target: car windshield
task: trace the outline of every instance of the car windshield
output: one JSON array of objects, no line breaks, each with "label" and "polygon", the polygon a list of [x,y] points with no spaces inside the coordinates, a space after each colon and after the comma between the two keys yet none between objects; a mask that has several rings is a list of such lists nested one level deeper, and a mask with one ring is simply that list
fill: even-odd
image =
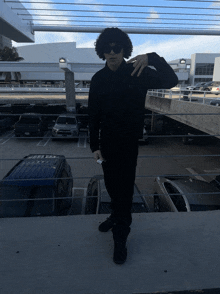
[{"label": "car windshield", "polygon": [[164,185],[172,201],[176,208],[179,212],[187,211],[186,204],[183,197],[180,193],[171,183],[165,182]]},{"label": "car windshield", "polygon": [[36,118],[31,117],[33,118],[23,117],[20,119],[20,123],[25,124],[38,124],[40,120],[41,119],[36,117]]},{"label": "car windshield", "polygon": [[57,121],[58,124],[74,124],[75,126],[76,122],[76,118],[64,117],[59,117]]}]

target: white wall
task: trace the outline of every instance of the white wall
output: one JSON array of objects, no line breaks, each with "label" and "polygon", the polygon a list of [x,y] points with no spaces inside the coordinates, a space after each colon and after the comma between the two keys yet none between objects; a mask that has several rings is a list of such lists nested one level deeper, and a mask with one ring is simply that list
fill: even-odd
[{"label": "white wall", "polygon": [[213,81],[220,81],[220,57],[218,57],[216,58],[215,59],[214,72],[213,77]]},{"label": "white wall", "polygon": [[31,62],[58,62],[60,57],[66,57],[70,62],[83,63],[104,63],[97,55],[94,48],[77,48],[75,42],[62,42],[60,43],[55,43],[37,44],[17,47],[18,52],[20,56],[24,58],[24,61]]}]

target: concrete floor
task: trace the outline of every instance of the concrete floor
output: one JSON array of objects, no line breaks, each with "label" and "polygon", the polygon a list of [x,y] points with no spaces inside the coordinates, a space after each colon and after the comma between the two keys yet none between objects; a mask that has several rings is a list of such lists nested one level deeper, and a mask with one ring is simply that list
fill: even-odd
[{"label": "concrete floor", "polygon": [[161,291],[173,291],[216,288],[220,287],[220,262],[219,255],[220,233],[220,211],[208,212],[172,213],[157,213],[133,214],[132,230],[128,238],[128,259],[124,265],[115,265],[112,259],[113,249],[112,232],[100,233],[97,228],[100,222],[105,219],[106,215],[86,215],[58,217],[0,219],[0,258],[1,262],[0,273],[0,293],[9,294],[32,294],[47,293],[59,294],[63,293],[92,294],[120,294],[149,293]]}]

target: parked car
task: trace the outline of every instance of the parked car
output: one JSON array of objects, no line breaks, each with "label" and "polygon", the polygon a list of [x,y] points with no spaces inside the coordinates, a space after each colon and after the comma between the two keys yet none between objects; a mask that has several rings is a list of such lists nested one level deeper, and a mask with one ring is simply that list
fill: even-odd
[{"label": "parked car", "polygon": [[[200,87],[200,90],[203,91],[210,91],[212,87],[214,84],[215,83],[217,82],[214,81],[210,81],[206,83]],[[219,83],[220,85],[220,82]]]},{"label": "parked car", "polygon": [[80,127],[75,114],[69,113],[64,113],[66,114],[61,114],[57,119],[53,128],[52,129],[52,134],[53,138],[71,138],[77,140],[78,140]]},{"label": "parked car", "polygon": [[39,154],[31,154],[26,156],[15,165],[0,182],[0,217],[22,217],[62,215],[67,214],[72,204],[71,200],[72,194],[73,180],[70,166],[63,155]]},{"label": "parked car", "polygon": [[12,113],[12,105],[10,104],[6,104],[2,103],[4,104],[0,104],[0,113]]},{"label": "parked car", "polygon": [[[96,175],[90,179],[87,189],[86,197],[85,214],[109,214],[111,213],[111,209],[110,205],[111,201],[110,197],[106,189],[104,181],[103,175]],[[132,207],[132,213],[137,213],[148,212],[148,206],[141,194],[136,184],[134,184],[134,195]]]},{"label": "parked car", "polygon": [[196,144],[200,144],[200,145],[217,143],[218,139],[217,138],[192,127],[168,117],[164,117],[164,126],[165,134],[173,136],[176,136],[177,141],[179,137],[181,140],[182,138],[182,143],[185,145]]},{"label": "parked car", "polygon": [[219,185],[214,181],[210,182],[210,183],[195,179],[191,177],[187,176],[170,176],[168,177],[156,177],[154,184],[154,211],[157,212],[184,212],[197,211],[216,210],[220,210],[220,192]]},{"label": "parked car", "polygon": [[20,115],[24,113],[30,113],[35,112],[33,108],[34,105],[29,103],[14,103],[11,105],[12,113],[14,114],[18,114]]},{"label": "parked car", "polygon": [[220,106],[220,98],[216,98],[218,99],[211,100],[210,105],[219,106]]},{"label": "parked car", "polygon": [[26,113],[28,114],[22,114],[19,119],[15,126],[14,132],[16,137],[25,136],[43,136],[44,132],[48,130],[48,126],[46,122],[44,120],[43,116],[40,114],[30,113]]},{"label": "parked car", "polygon": [[0,115],[0,133],[1,133],[12,128],[15,122],[14,119],[14,117],[10,116],[6,116]]},{"label": "parked car", "polygon": [[220,94],[220,83],[218,82],[219,83],[215,83],[210,90],[211,93],[216,95]]},{"label": "parked car", "polygon": [[46,115],[42,115],[44,122],[46,125],[48,130],[52,130],[55,124],[58,117],[57,115],[48,114]]},{"label": "parked car", "polygon": [[199,82],[201,83],[197,83],[196,85],[187,86],[186,89],[191,91],[195,90],[193,91],[198,90],[199,90],[201,89],[199,88],[205,84],[205,82]]}]

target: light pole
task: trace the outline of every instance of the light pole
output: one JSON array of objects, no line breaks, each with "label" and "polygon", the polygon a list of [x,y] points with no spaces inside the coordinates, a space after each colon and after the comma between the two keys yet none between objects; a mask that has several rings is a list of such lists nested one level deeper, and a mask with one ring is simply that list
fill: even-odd
[{"label": "light pole", "polygon": [[61,57],[60,59],[59,57],[59,65],[60,69],[64,70],[65,74],[65,79],[66,97],[66,108],[67,112],[77,113],[76,112],[76,106],[75,91],[75,87],[74,72],[72,72],[70,63],[69,65],[68,62],[69,61],[65,58]]}]

